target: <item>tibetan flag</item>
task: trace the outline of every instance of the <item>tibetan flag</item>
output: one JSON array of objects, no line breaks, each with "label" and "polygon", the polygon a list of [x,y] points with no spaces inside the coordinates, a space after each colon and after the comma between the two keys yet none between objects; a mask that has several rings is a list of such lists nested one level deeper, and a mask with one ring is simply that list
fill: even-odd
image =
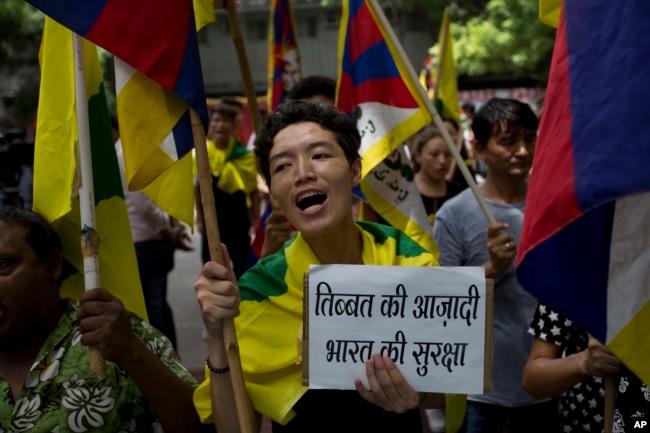
[{"label": "tibetan flag", "polygon": [[260,220],[256,229],[254,240],[251,244],[251,251],[250,264],[253,264],[262,257],[262,248],[264,244],[265,239],[266,227],[266,222],[270,215],[272,211],[272,207],[269,202],[265,208],[265,209],[260,218]]},{"label": "tibetan flag", "polygon": [[115,75],[117,98],[117,112],[123,148],[125,164],[125,174],[130,190],[141,190],[151,198],[165,212],[191,226],[193,222],[193,162],[192,157],[193,141],[188,107],[178,98],[147,77],[116,57],[115,62]]},{"label": "tibetan flag", "polygon": [[558,27],[545,105],[526,204],[526,214],[517,261],[517,274],[522,286],[576,322],[602,342],[628,367],[646,383],[650,383],[650,365],[647,360],[650,347],[650,173],[647,166],[650,150],[650,123],[639,103],[650,97],[650,35],[646,30],[650,14],[650,4],[645,0],[629,0],[624,7],[616,3],[580,1],[565,2]]},{"label": "tibetan flag", "polygon": [[449,118],[454,120],[460,126],[460,109],[458,101],[458,85],[453,53],[453,46],[450,31],[450,20],[449,7],[444,10],[438,42],[439,47],[438,62],[439,77],[435,76],[435,71],[432,78],[435,83],[434,86],[437,90],[434,103],[437,110],[442,118]]},{"label": "tibetan flag", "polygon": [[130,1],[126,0],[29,0],[30,3],[58,22],[110,52],[116,57],[117,110],[124,152],[126,177],[130,190],[142,190],[172,166],[175,170],[145,191],[161,208],[182,221],[191,224],[193,219],[191,181],[191,151],[193,144],[188,108],[193,108],[207,126],[207,110],[198,47],[192,0],[168,0],[162,8],[157,0]]},{"label": "tibetan flag", "polygon": [[[41,48],[41,79],[35,143],[34,178],[34,209],[52,223],[63,242],[65,263],[61,293],[63,297],[76,299],[84,292],[83,261],[81,250],[81,229],[79,201],[75,193],[78,176],[76,164],[78,134],[75,106],[75,88],[72,32],[46,17]],[[101,286],[120,299],[127,309],[143,317],[147,317],[124,197],[117,158],[112,137],[101,71],[95,46],[84,40],[84,51],[89,117],[97,231],[100,238],[99,261]]]},{"label": "tibetan flag", "polygon": [[293,85],[302,79],[302,70],[299,50],[297,40],[297,33],[291,0],[271,0],[269,28],[269,45],[267,106],[271,112],[286,99],[287,94]]},{"label": "tibetan flag", "polygon": [[337,107],[355,118],[361,135],[362,177],[362,190],[365,198],[378,214],[395,227],[403,231],[438,258],[438,249],[431,235],[430,226],[419,193],[415,184],[411,166],[402,146],[404,142],[431,121],[431,116],[417,90],[417,83],[410,78],[407,67],[379,17],[383,17],[383,12],[368,0],[345,0],[343,4],[343,9],[339,39],[339,73],[337,87]]}]

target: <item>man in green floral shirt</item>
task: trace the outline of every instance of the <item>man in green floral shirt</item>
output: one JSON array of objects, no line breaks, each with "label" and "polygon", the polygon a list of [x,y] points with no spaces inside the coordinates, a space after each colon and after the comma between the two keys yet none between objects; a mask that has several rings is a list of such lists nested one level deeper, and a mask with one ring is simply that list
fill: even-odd
[{"label": "man in green floral shirt", "polygon": [[[0,432],[83,432],[90,431],[113,432],[184,432],[201,431],[201,426],[192,401],[192,395],[196,382],[179,362],[169,341],[142,319],[125,311],[121,302],[100,288],[84,293],[77,304],[60,298],[58,287],[62,266],[62,248],[59,238],[49,224],[37,214],[11,207],[0,207]],[[106,375],[100,376],[91,371],[89,365],[88,346],[97,347],[106,360]]]}]

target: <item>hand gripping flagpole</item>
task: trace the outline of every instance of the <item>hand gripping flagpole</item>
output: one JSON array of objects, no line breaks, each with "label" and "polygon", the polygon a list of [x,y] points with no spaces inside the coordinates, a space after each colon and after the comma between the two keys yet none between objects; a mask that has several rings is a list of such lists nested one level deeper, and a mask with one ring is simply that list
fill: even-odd
[{"label": "hand gripping flagpole", "polygon": [[[81,222],[81,249],[84,265],[84,279],[86,291],[100,287],[99,260],[99,252],[100,240],[96,230],[94,190],[90,136],[88,114],[88,106],[82,40],[78,34],[73,34],[76,114],[77,121],[81,184],[79,190],[79,198]],[[92,345],[89,349],[89,362],[91,370],[101,376],[105,375],[106,366],[105,361],[100,351]]]},{"label": "hand gripping flagpole", "polygon": [[415,86],[431,115],[436,126],[440,131],[459,168],[487,219],[490,224],[497,223],[479,190],[475,181],[464,162],[450,135],[446,129],[442,120],[439,114],[420,83],[416,74],[407,56],[393,31],[391,26],[383,13],[376,0],[367,0],[371,6],[377,18],[386,32],[407,70],[409,77]]},{"label": "hand gripping flagpole", "polygon": [[[222,253],[217,216],[212,188],[212,183],[208,159],[204,126],[196,111],[190,108],[191,123],[197,163],[199,187],[204,218],[204,225],[207,236],[211,260],[220,264],[225,265],[224,257]],[[253,433],[257,430],[253,411],[245,387],[238,344],[233,319],[223,319],[223,328],[224,344],[230,370],[230,374],[239,424],[239,429],[232,427],[221,427],[231,423],[231,419],[215,419],[216,426],[218,431],[240,431],[244,433]]]}]

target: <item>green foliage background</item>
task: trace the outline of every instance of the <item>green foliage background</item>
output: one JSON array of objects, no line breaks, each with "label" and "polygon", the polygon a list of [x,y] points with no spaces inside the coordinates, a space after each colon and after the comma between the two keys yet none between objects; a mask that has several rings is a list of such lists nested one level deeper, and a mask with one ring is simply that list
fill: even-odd
[{"label": "green foliage background", "polygon": [[[493,75],[530,78],[543,82],[547,80],[555,34],[555,30],[541,23],[538,18],[538,0],[461,0],[457,1],[437,0],[378,0],[381,6],[395,6],[399,10],[413,10],[426,13],[436,22],[440,23],[444,8],[450,5],[452,17],[451,32],[454,45],[454,53],[458,75],[472,76]],[[341,0],[321,0],[322,6],[337,6],[341,4]]]}]

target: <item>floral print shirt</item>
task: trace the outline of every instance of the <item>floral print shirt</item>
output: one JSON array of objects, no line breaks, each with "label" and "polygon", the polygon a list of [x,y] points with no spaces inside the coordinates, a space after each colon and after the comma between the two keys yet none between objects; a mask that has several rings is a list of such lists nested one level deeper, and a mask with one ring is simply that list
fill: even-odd
[{"label": "floral print shirt", "polygon": [[[18,399],[14,402],[8,382],[0,377],[0,433],[29,431],[35,433],[94,432],[163,432],[160,423],[140,391],[124,370],[114,363],[106,361],[106,376],[100,377],[89,369],[88,348],[82,345],[76,309],[71,301],[67,301],[67,307],[55,328],[41,349],[24,383]],[[196,387],[196,382],[189,372],[180,364],[170,342],[158,331],[136,315],[129,314],[134,331],[151,351],[157,354],[161,361],[187,382]]]}]

